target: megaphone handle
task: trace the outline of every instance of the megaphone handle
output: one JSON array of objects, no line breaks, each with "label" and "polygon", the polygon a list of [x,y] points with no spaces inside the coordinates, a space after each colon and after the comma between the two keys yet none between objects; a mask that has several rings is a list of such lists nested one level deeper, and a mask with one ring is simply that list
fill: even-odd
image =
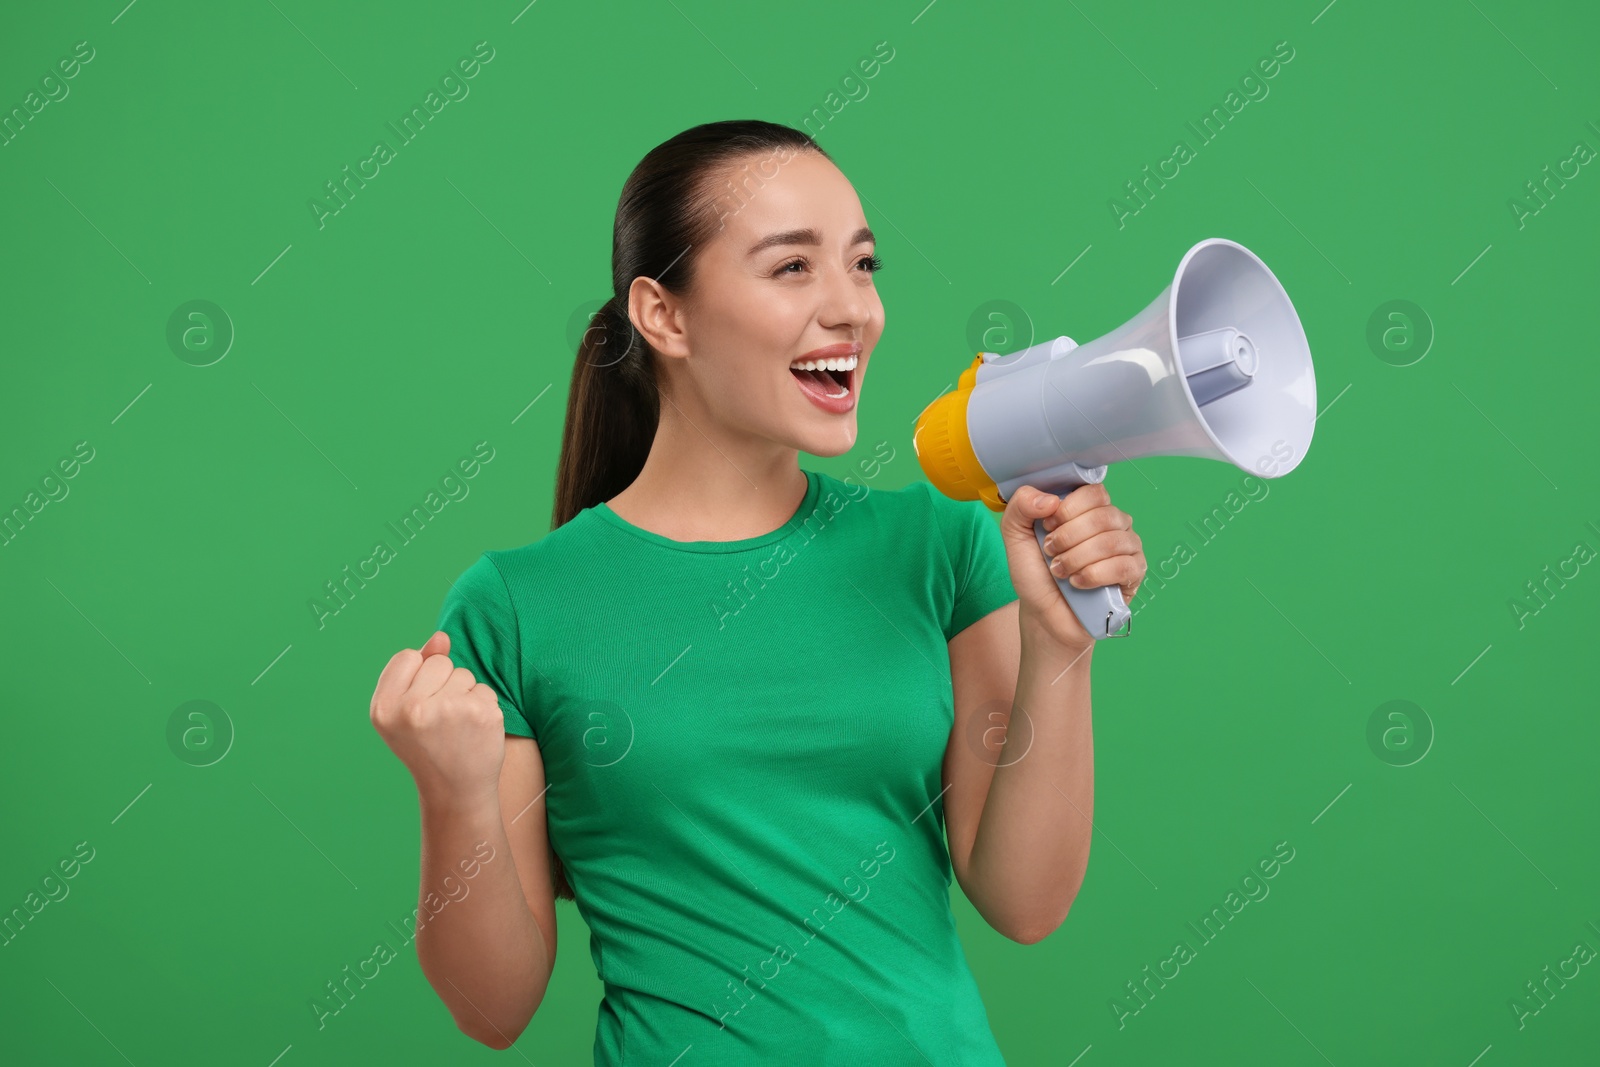
[{"label": "megaphone handle", "polygon": [[[1058,587],[1084,629],[1096,640],[1131,635],[1131,614],[1121,593],[1120,587],[1115,584],[1091,588],[1080,588],[1073,586],[1064,578],[1054,578]],[[1047,533],[1040,518],[1034,522],[1034,530],[1041,553],[1048,563],[1050,557],[1043,547]],[[1127,632],[1119,632],[1125,623]]]}]

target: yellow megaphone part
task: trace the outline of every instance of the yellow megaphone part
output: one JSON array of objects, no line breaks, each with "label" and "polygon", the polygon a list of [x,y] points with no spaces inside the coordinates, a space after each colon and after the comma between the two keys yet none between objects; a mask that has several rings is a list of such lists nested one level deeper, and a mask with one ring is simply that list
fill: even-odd
[{"label": "yellow megaphone part", "polygon": [[982,501],[993,511],[1003,511],[1006,506],[995,482],[982,467],[972,447],[967,420],[968,403],[976,383],[976,372],[984,361],[981,351],[959,378],[956,389],[935,399],[919,415],[913,435],[914,450],[922,468],[931,483],[945,495],[953,499]]}]

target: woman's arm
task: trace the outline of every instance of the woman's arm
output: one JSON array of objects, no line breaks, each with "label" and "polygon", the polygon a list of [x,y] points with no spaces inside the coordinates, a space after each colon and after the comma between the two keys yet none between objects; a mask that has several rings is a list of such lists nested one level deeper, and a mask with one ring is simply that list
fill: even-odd
[{"label": "woman's arm", "polygon": [[1065,918],[1082,883],[1088,862],[1093,811],[1093,753],[1089,670],[1093,644],[1074,651],[1051,643],[1022,642],[1018,602],[1014,601],[963,629],[949,644],[956,717],[944,764],[946,826],[954,875],[975,908],[995,930],[1020,943],[1033,944],[1055,930]]},{"label": "woman's arm", "polygon": [[[1024,944],[1036,943],[1060,926],[1081,886],[1086,872],[1093,826],[1094,789],[1090,670],[1095,642],[1071,612],[1054,579],[1071,575],[1082,588],[1116,583],[1130,602],[1146,572],[1146,560],[1129,516],[1112,505],[1102,484],[1080,486],[1063,498],[1022,486],[1008,502],[1002,522],[1011,577],[1020,598],[957,632],[949,644],[956,719],[944,763],[946,825],[954,874],[979,912],[1000,933]],[[1032,528],[1042,518],[1056,571],[1045,561]]]},{"label": "woman's arm", "polygon": [[415,945],[425,975],[464,1033],[496,1049],[510,1048],[542,1001],[551,973],[557,944],[544,792],[544,763],[534,740],[509,734],[496,692],[449,659],[450,636],[440,630],[419,649],[399,650],[380,673],[369,712],[374,727],[411,773],[417,786],[421,823],[421,871]]},{"label": "woman's arm", "polygon": [[[552,973],[556,948],[556,918],[547,842],[543,763],[533,739],[508,734],[497,797],[460,798],[419,794],[422,831],[419,928],[415,943],[422,970],[463,1033],[492,1048],[505,1049],[513,1045],[541,1003]],[[440,905],[446,878],[462,881],[461,860],[478,857],[481,866],[465,897]],[[430,918],[429,895],[438,913]]]}]

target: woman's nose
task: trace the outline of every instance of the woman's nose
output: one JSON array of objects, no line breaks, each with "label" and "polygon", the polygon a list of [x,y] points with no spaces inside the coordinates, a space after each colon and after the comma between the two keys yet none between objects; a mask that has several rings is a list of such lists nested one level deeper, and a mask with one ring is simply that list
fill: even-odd
[{"label": "woman's nose", "polygon": [[833,275],[829,282],[823,316],[826,325],[848,325],[858,329],[865,326],[871,313],[867,289],[847,271]]}]

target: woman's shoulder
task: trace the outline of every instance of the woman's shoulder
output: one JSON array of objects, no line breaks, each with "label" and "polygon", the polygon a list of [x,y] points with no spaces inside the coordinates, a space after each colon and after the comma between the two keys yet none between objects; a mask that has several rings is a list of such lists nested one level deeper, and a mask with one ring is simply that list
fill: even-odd
[{"label": "woman's shoulder", "polygon": [[533,540],[517,546],[485,549],[481,555],[510,579],[513,574],[527,577],[542,572],[558,571],[573,564],[577,558],[595,550],[594,531],[588,527],[593,518],[590,509],[585,509],[568,521]]},{"label": "woman's shoulder", "polygon": [[574,573],[584,552],[594,552],[593,531],[585,529],[592,517],[585,510],[566,523],[531,541],[516,546],[481,549],[452,582],[453,589],[483,602],[500,604],[508,608],[519,598],[515,594],[520,590],[543,585],[553,576]]},{"label": "woman's shoulder", "polygon": [[830,494],[855,507],[875,512],[883,522],[924,522],[932,520],[942,523],[977,503],[950,499],[925,480],[916,479],[897,486],[889,485],[881,473],[875,478],[862,473],[854,473],[841,477],[818,471],[824,500]]}]

